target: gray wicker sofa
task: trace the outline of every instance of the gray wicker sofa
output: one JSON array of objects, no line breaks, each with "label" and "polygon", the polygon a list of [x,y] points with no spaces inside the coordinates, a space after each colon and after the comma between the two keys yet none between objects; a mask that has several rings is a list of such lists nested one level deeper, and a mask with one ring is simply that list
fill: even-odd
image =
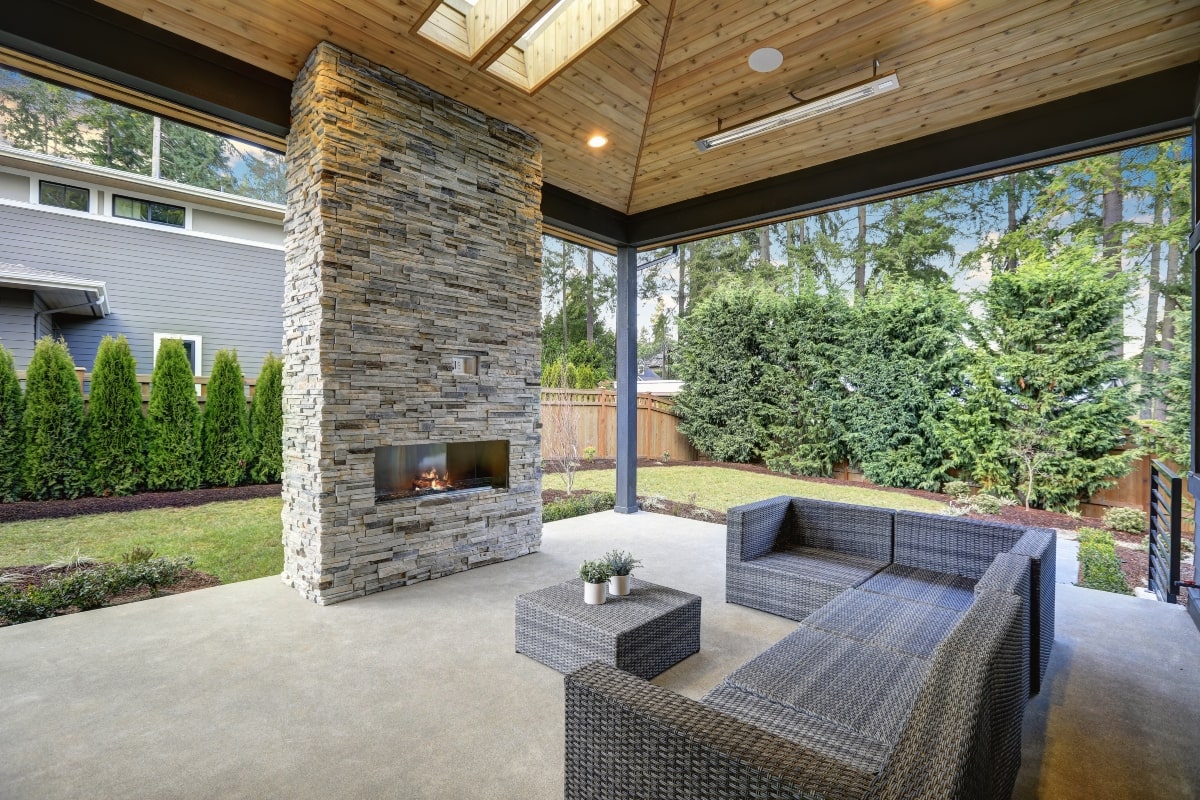
[{"label": "gray wicker sofa", "polygon": [[1008,798],[1020,763],[1020,729],[1024,706],[1053,640],[1053,532],[780,497],[729,511],[727,599],[803,620],[794,632],[726,677],[698,702],[596,662],[566,677],[566,798]]}]

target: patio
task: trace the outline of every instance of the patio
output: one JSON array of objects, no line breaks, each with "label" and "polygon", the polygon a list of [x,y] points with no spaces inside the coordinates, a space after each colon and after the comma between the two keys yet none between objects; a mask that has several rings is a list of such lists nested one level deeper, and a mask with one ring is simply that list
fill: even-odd
[{"label": "patio", "polygon": [[[262,797],[561,798],[562,676],[513,651],[513,597],[571,576],[579,562],[615,546],[632,549],[647,565],[638,575],[703,596],[701,650],[654,681],[697,698],[730,671],[793,629],[794,622],[723,602],[724,527],[647,513],[623,517],[608,512],[546,525],[542,553],[323,608],[303,601],[274,577],[0,630],[0,711],[9,734],[0,741],[0,784],[5,798],[118,797]],[[1186,797],[1200,783],[1193,747],[1200,738],[1200,639],[1185,612],[1178,608],[1058,584],[1058,633],[1048,686],[1027,708],[1023,766],[1014,797]]]}]

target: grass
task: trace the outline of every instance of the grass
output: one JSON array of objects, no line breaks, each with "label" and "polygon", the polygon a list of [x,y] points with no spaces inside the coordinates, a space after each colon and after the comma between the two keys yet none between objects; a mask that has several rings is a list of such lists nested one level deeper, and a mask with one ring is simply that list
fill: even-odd
[{"label": "grass", "polygon": [[[5,566],[47,563],[76,551],[102,561],[118,561],[121,555],[138,546],[150,548],[161,556],[193,555],[196,568],[227,583],[279,574],[282,563],[280,498],[222,502],[181,509],[162,509],[5,524],[0,525],[0,573]],[[678,466],[638,470],[638,494],[655,495],[685,503],[694,501],[698,506],[722,511],[736,505],[780,495],[791,495],[899,509],[938,512],[944,504],[900,493],[881,491],[849,484],[826,484],[717,467]],[[576,488],[610,492],[615,490],[615,470],[577,472]],[[560,475],[546,475],[544,488],[566,488]]]},{"label": "grass", "polygon": [[151,548],[160,556],[192,555],[195,559],[195,569],[215,576],[226,583],[279,574],[283,563],[280,518],[282,500],[277,497],[251,500],[214,503],[189,508],[161,509],[12,523],[0,525],[0,572],[7,566],[46,563],[74,552],[78,547],[82,554],[104,561],[118,561],[121,554],[139,546]]},{"label": "grass", "polygon": [[[639,495],[657,495],[670,500],[686,503],[692,502],[691,495],[695,494],[694,503],[701,507],[722,511],[734,506],[782,495],[800,496],[815,499],[875,506],[900,510],[939,512],[945,509],[945,504],[897,492],[889,492],[848,484],[829,484],[727,468],[698,466],[676,466],[638,469],[637,490]],[[575,488],[610,492],[615,490],[615,470],[594,470],[575,473]],[[547,474],[543,480],[543,489],[565,489],[565,482],[560,474]]]}]

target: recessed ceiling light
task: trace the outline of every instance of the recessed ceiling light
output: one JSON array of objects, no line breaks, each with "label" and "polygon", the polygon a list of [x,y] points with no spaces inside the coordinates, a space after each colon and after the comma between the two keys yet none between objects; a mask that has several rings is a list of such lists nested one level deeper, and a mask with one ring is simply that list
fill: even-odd
[{"label": "recessed ceiling light", "polygon": [[760,48],[751,53],[748,60],[749,65],[751,69],[757,72],[764,73],[773,71],[777,69],[782,65],[783,59],[783,54],[778,49],[772,48]]},{"label": "recessed ceiling light", "polygon": [[587,141],[588,146],[594,148],[599,148],[605,146],[608,142],[608,138],[601,134],[594,134]]}]

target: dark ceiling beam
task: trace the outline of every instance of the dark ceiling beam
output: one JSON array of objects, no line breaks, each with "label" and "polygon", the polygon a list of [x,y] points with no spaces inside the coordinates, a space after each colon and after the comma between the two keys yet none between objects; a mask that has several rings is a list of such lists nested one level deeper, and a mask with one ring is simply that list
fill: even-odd
[{"label": "dark ceiling beam", "polygon": [[692,239],[777,219],[969,179],[984,174],[1008,170],[1032,163],[1065,159],[1076,153],[1185,129],[1191,124],[1192,104],[1200,65],[1190,64],[898,144],[632,215],[627,222],[631,243],[643,248],[668,242]]},{"label": "dark ceiling beam", "polygon": [[222,119],[276,136],[285,137],[290,123],[290,81],[91,0],[27,0],[8,3],[0,22],[0,45]]}]

